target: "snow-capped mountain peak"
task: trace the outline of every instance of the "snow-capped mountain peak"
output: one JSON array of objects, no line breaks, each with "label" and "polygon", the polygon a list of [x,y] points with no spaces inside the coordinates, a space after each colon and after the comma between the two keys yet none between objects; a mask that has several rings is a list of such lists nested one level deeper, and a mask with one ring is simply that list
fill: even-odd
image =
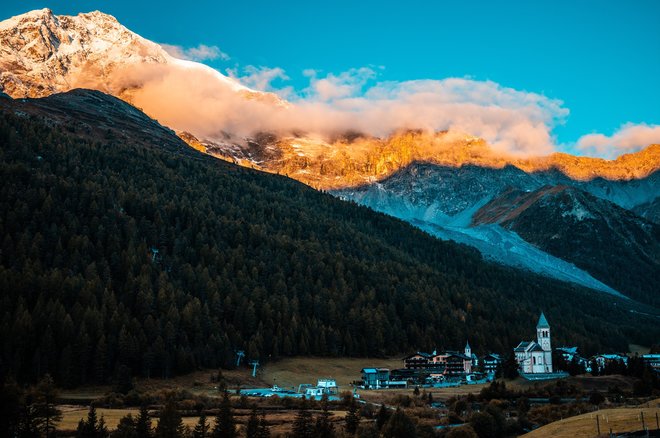
[{"label": "snow-capped mountain peak", "polygon": [[0,87],[8,94],[14,97],[41,97],[57,92],[67,91],[74,88],[93,88],[124,98],[127,91],[140,85],[139,83],[130,83],[131,76],[126,71],[132,67],[150,65],[170,65],[178,68],[202,70],[233,91],[253,92],[236,81],[205,65],[172,57],[161,46],[134,33],[119,23],[113,16],[97,11],[79,14],[75,16],[55,15],[47,8],[13,17],[0,23]]}]

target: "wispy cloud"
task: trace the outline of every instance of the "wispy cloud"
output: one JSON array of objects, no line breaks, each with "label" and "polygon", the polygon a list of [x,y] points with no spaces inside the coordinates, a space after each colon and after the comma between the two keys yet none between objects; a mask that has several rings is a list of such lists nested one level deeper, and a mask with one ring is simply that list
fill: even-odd
[{"label": "wispy cloud", "polygon": [[343,98],[347,98],[359,94],[368,81],[376,77],[376,71],[369,67],[363,67],[361,68],[354,68],[336,75],[331,73],[321,78],[318,77],[318,72],[310,69],[303,71],[304,75],[310,78],[310,86],[307,90],[311,98],[323,101],[328,101]]},{"label": "wispy cloud", "polygon": [[272,68],[264,66],[256,66],[248,65],[242,69],[243,74],[240,74],[238,69],[226,69],[229,76],[237,80],[243,84],[253,89],[260,91],[275,91],[272,83],[276,80],[281,80],[283,81],[290,80],[283,69],[278,67]]},{"label": "wispy cloud", "polygon": [[623,153],[635,152],[640,150],[651,144],[656,144],[660,143],[660,125],[652,125],[627,123],[610,136],[599,133],[585,135],[580,138],[577,143],[577,147],[582,151],[591,154],[607,158],[613,158]]},{"label": "wispy cloud", "polygon": [[195,47],[190,47],[186,48],[180,45],[160,44],[163,49],[169,54],[175,58],[201,62],[201,61],[221,59],[222,60],[229,60],[230,58],[227,54],[223,52],[216,46],[209,46],[204,44],[200,44]]}]

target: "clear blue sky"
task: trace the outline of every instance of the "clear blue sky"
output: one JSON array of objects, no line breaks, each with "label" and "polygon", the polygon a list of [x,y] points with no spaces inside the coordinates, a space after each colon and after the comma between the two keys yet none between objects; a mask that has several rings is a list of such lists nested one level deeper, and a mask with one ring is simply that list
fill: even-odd
[{"label": "clear blue sky", "polygon": [[153,41],[185,46],[216,45],[232,57],[227,61],[212,61],[211,65],[221,70],[246,65],[280,67],[286,70],[294,87],[300,88],[309,83],[301,71],[308,68],[337,73],[353,67],[384,66],[378,80],[442,79],[448,77],[469,77],[480,80],[488,79],[516,89],[539,93],[562,100],[571,113],[565,124],[554,131],[560,142],[573,142],[581,135],[596,131],[610,134],[626,122],[660,124],[660,1],[508,1],[459,2],[407,0],[402,2],[372,1],[190,1],[186,2],[121,0],[93,1],[10,1],[0,4],[0,20],[36,8],[50,7],[57,14],[73,14],[97,9],[113,15],[128,28]]}]

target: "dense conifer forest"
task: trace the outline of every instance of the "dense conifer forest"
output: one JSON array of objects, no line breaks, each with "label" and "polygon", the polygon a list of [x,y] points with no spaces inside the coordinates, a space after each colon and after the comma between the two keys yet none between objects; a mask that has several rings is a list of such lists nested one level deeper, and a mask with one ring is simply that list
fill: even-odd
[{"label": "dense conifer forest", "polygon": [[628,341],[648,345],[660,338],[659,319],[629,312],[627,303],[574,286],[484,262],[476,251],[451,243],[439,241],[405,223],[314,190],[289,179],[245,169],[193,151],[173,136],[167,148],[137,132],[90,128],[72,116],[56,123],[19,110],[19,102],[5,101],[0,119],[0,368],[22,381],[34,381],[49,372],[62,387],[110,381],[118,373],[166,377],[205,367],[231,366],[236,348],[245,350],[248,359],[270,360],[293,355],[380,356],[417,349],[458,348],[468,339],[475,350],[506,352],[521,340],[534,337],[537,317],[543,309],[551,322],[555,343],[577,345],[585,352],[627,349]]}]

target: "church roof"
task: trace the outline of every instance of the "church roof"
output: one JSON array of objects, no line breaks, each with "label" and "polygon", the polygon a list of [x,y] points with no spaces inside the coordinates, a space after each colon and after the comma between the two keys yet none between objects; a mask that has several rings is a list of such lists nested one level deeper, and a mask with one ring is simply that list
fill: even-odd
[{"label": "church roof", "polygon": [[530,349],[527,351],[533,352],[544,351],[542,347],[539,344],[535,343],[534,344],[531,349]]},{"label": "church roof", "polygon": [[521,342],[515,349],[514,347],[514,352],[527,352],[544,351],[543,349],[537,342],[533,341],[528,341],[530,342]]},{"label": "church roof", "polygon": [[521,352],[526,351],[526,350],[531,343],[532,342],[527,342],[523,341],[516,347],[515,347],[514,351],[519,352]]},{"label": "church roof", "polygon": [[471,349],[470,344],[469,346],[469,341],[466,341],[466,345],[465,348],[467,349]]},{"label": "church roof", "polygon": [[543,312],[542,312],[539,319],[537,326],[537,330],[539,328],[550,328],[549,324]]}]

